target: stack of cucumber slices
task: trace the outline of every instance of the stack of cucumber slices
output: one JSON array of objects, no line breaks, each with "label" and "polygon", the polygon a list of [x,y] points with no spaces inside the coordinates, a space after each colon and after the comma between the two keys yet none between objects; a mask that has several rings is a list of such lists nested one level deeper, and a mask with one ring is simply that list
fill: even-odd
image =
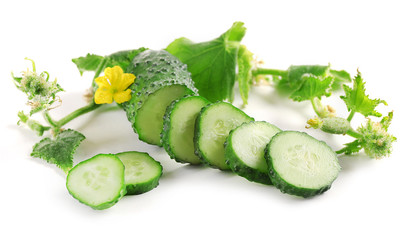
[{"label": "stack of cucumber slices", "polygon": [[[337,155],[327,144],[314,138],[304,132],[284,131],[269,123],[255,120],[228,102],[212,103],[198,95],[185,65],[166,51],[147,50],[137,55],[129,67],[129,71],[138,77],[131,87],[132,97],[130,101],[122,104],[127,116],[140,140],[153,145],[162,146],[171,158],[181,163],[202,164],[222,170],[230,170],[250,181],[273,185],[285,193],[306,198],[320,194],[328,190],[340,171]],[[146,192],[157,186],[162,172],[162,166],[147,154],[138,152],[126,152],[117,154],[100,154],[77,165],[67,175],[67,187],[71,195],[83,203],[95,209],[104,209],[110,207],[126,194],[138,194]]]},{"label": "stack of cucumber slices", "polygon": [[327,144],[312,137],[304,132],[284,131],[269,123],[262,121],[255,121],[241,110],[226,102],[219,102],[201,106],[206,104],[202,97],[194,96],[183,98],[174,102],[165,114],[164,128],[162,132],[163,146],[172,158],[179,162],[194,164],[201,163],[222,170],[231,170],[235,173],[251,181],[269,185],[273,184],[284,193],[300,196],[305,198],[320,194],[328,190],[340,171],[340,167],[336,154]]},{"label": "stack of cucumber slices", "polygon": [[81,202],[95,209],[100,210],[108,208],[112,206],[116,203],[125,195],[135,195],[144,193],[151,190],[157,186],[162,173],[162,166],[150,156],[146,153],[132,151],[115,154],[99,154],[78,164],[70,170],[67,176],[67,181],[66,185],[70,194]]}]

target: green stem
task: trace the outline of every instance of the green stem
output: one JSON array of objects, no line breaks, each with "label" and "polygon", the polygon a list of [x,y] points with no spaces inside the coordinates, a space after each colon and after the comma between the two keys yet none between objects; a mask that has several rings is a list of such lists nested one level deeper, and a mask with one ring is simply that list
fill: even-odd
[{"label": "green stem", "polygon": [[356,111],[352,110],[349,115],[347,119],[349,122],[351,121],[354,116],[355,112]]},{"label": "green stem", "polygon": [[352,137],[357,138],[362,138],[363,136],[362,134],[352,129],[351,129],[347,131],[346,134]]},{"label": "green stem", "polygon": [[281,76],[285,76],[287,73],[287,71],[285,70],[272,69],[264,68],[259,68],[252,70],[252,76],[263,75],[268,75]]},{"label": "green stem", "polygon": [[74,111],[55,123],[55,128],[60,128],[72,120],[81,115],[85,114],[94,110],[103,105],[99,104],[95,104],[95,102],[91,102],[91,103],[85,106]]},{"label": "green stem", "polygon": [[45,120],[53,127],[57,127],[56,123],[51,117],[49,113],[49,111],[45,111],[43,115]]},{"label": "green stem", "polygon": [[312,105],[314,110],[318,117],[323,118],[327,117],[327,113],[325,112],[324,107],[321,102],[320,99],[319,99],[315,97],[316,98],[311,99],[310,101]]},{"label": "green stem", "polygon": [[95,88],[95,81],[94,81],[101,73],[106,65],[107,65],[108,60],[106,57],[102,59],[99,64],[95,72],[95,73],[92,83],[93,88]]}]

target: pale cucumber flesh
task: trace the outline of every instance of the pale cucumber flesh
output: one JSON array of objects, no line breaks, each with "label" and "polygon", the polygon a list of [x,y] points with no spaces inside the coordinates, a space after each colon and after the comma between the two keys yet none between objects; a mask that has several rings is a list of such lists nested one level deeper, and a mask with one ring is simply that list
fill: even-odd
[{"label": "pale cucumber flesh", "polygon": [[172,85],[162,88],[155,92],[149,95],[149,96],[141,108],[137,111],[135,124],[134,125],[140,139],[141,140],[150,144],[157,145],[161,146],[161,140],[160,136],[163,126],[163,117],[167,106],[173,101],[185,95],[188,90],[186,86],[182,85]]},{"label": "pale cucumber flesh", "polygon": [[264,157],[264,150],[266,146],[269,142],[272,137],[281,130],[275,126],[265,122],[250,122],[242,125],[233,131],[232,136],[232,144],[231,146],[239,159],[247,166],[257,170],[264,173],[268,172],[268,167]]},{"label": "pale cucumber flesh", "polygon": [[226,170],[230,169],[225,160],[225,152],[224,145],[225,141],[228,136],[230,131],[243,123],[252,121],[254,120],[239,109],[228,103],[223,102],[219,102],[206,106],[199,115],[196,124],[196,132],[195,138],[196,150],[203,160],[207,164],[222,170]]},{"label": "pale cucumber flesh", "polygon": [[127,195],[140,194],[146,192],[156,187],[160,178],[162,174],[162,167],[159,162],[155,161],[151,156],[146,153],[140,152],[131,151],[129,152],[124,152],[116,154],[120,159],[123,163],[125,167],[125,182],[127,189]]},{"label": "pale cucumber flesh", "polygon": [[267,151],[266,155],[270,169],[270,176],[274,184],[284,192],[305,197],[309,197],[323,192],[329,189],[333,181],[337,178],[340,169],[336,153],[325,143],[316,139],[305,133],[292,131],[281,132],[274,136],[267,147]]},{"label": "pale cucumber flesh", "polygon": [[110,154],[100,154],[92,158],[84,161],[83,161],[70,170],[67,177],[67,188],[71,195],[82,203],[83,203],[95,209],[105,209],[110,207],[116,203],[126,192],[126,187],[124,181],[124,166],[120,159],[114,155]]}]

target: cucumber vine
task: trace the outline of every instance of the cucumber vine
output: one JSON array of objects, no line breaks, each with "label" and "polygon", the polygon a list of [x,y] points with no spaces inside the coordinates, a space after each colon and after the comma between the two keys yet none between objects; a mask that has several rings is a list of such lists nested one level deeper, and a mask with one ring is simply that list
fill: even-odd
[{"label": "cucumber vine", "polygon": [[[337,154],[352,154],[363,150],[369,157],[380,158],[389,156],[392,150],[392,145],[397,138],[387,132],[393,117],[393,112],[383,115],[375,109],[380,104],[387,105],[386,101],[378,99],[372,99],[366,94],[365,83],[360,72],[352,79],[349,73],[343,70],[333,70],[330,65],[308,65],[292,66],[285,70],[256,67],[253,55],[241,42],[247,30],[242,22],[235,22],[230,29],[211,41],[195,43],[186,38],[180,38],[175,40],[167,46],[166,50],[185,64],[192,77],[199,94],[212,102],[216,101],[225,100],[232,102],[234,94],[234,83],[238,81],[240,94],[244,104],[248,104],[248,99],[250,88],[256,79],[269,75],[273,80],[271,86],[275,86],[276,92],[295,101],[309,101],[317,116],[307,121],[309,128],[319,129],[327,133],[348,135],[356,139],[351,142],[345,144],[344,148],[337,150]],[[51,138],[46,137],[34,146],[32,156],[39,157],[57,165],[66,172],[73,166],[73,154],[78,146],[86,137],[74,130],[62,128],[68,123],[74,119],[103,106],[91,100],[87,105],[78,109],[59,120],[55,120],[51,115],[50,111],[60,105],[60,99],[57,94],[64,90],[56,81],[50,81],[48,72],[37,73],[34,61],[29,59],[32,64],[32,70],[23,72],[21,77],[12,76],[15,84],[18,89],[27,95],[28,99],[27,103],[31,108],[29,114],[22,111],[18,112],[19,124],[24,124],[41,136],[46,132],[51,131]],[[81,74],[86,71],[95,72],[94,79],[100,76],[105,68],[118,66],[125,72],[135,56],[147,49],[145,48],[117,52],[107,56],[88,54],[84,57],[72,59]],[[343,90],[344,94],[340,98],[346,104],[348,111],[348,117],[337,117],[335,111],[332,107],[323,104],[321,98],[330,97],[333,92]],[[357,112],[361,114],[368,119],[356,129],[351,128],[351,122]],[[45,123],[41,123],[33,119],[32,115],[42,113]],[[99,86],[92,80],[92,92],[96,91]],[[378,117],[380,121],[374,121],[368,117]]]}]

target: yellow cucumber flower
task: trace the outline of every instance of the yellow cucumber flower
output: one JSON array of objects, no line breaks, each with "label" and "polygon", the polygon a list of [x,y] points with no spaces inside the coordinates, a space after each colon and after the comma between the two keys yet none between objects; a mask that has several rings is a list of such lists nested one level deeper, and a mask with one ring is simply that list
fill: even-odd
[{"label": "yellow cucumber flower", "polygon": [[132,74],[128,73],[124,73],[120,66],[115,66],[111,68],[107,67],[104,71],[104,76],[101,76],[95,79],[96,84],[98,85],[98,89],[96,91],[94,96],[94,100],[96,104],[112,103],[114,100],[118,103],[122,103],[131,100],[131,89],[127,89],[134,81],[136,77]]}]

